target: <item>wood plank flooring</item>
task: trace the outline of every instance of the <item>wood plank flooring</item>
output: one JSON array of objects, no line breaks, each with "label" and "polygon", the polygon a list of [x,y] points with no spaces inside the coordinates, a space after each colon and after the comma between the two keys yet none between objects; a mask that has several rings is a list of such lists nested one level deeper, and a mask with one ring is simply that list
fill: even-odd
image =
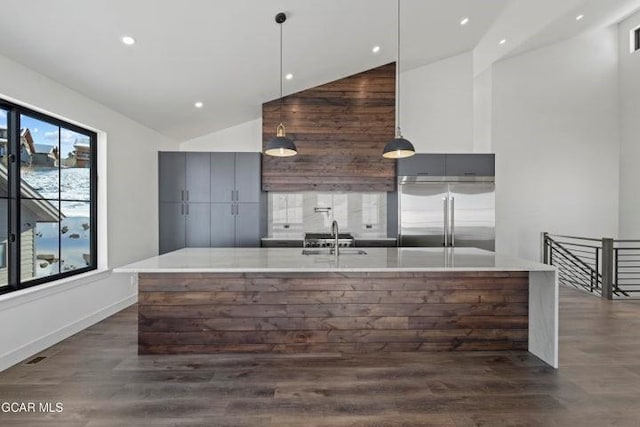
[{"label": "wood plank flooring", "polygon": [[560,370],[555,371],[525,351],[450,353],[368,353],[343,356],[339,354],[269,355],[240,354],[137,356],[137,307],[132,307],[42,352],[46,358],[35,364],[21,364],[0,373],[0,402],[27,401],[63,402],[64,412],[56,414],[29,413],[13,414],[0,413],[0,426],[63,426],[67,427],[140,426],[566,426],[640,426],[640,302],[609,302],[569,289],[561,288],[561,313]]}]

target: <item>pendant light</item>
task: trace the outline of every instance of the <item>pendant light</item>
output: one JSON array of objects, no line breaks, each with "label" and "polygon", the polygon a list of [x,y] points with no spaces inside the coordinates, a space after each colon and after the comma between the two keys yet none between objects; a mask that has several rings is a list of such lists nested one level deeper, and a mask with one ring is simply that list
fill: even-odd
[{"label": "pendant light", "polygon": [[265,154],[276,157],[289,157],[297,155],[297,149],[293,141],[286,136],[286,132],[284,124],[282,122],[283,86],[283,35],[282,25],[287,19],[286,14],[281,12],[276,15],[275,19],[276,23],[280,25],[280,105],[279,109],[280,119],[280,123],[277,127],[276,132],[276,136],[270,139],[265,150]]},{"label": "pendant light", "polygon": [[415,155],[415,149],[412,143],[402,136],[400,125],[400,0],[397,0],[397,50],[396,73],[396,119],[395,138],[386,144],[383,151],[383,158],[396,159],[409,157]]}]

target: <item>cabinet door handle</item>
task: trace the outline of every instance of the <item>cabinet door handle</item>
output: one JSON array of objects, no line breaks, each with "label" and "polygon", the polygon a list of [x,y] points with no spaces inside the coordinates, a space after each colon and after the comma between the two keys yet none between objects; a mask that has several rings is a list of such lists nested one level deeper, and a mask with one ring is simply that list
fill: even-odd
[{"label": "cabinet door handle", "polygon": [[189,201],[189,190],[186,190],[186,201]]},{"label": "cabinet door handle", "polygon": [[239,201],[239,190],[235,190],[236,197],[236,201]]},{"label": "cabinet door handle", "polygon": [[189,204],[186,204],[186,215],[189,215]]},{"label": "cabinet door handle", "polygon": [[181,204],[181,215],[184,215],[184,204]]},{"label": "cabinet door handle", "polygon": [[234,190],[231,190],[231,201],[235,201],[234,197],[235,195],[235,194]]},{"label": "cabinet door handle", "polygon": [[181,201],[184,201],[184,190],[181,190]]},{"label": "cabinet door handle", "polygon": [[236,206],[236,215],[239,215],[239,204],[234,205]]},{"label": "cabinet door handle", "polygon": [[232,203],[231,208],[231,215],[235,215],[234,210],[234,206]]}]

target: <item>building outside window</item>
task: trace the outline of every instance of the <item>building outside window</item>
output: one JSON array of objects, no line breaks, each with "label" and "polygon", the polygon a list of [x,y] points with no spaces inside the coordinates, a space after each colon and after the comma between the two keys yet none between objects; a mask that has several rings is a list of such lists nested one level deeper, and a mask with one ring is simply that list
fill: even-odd
[{"label": "building outside window", "polygon": [[96,217],[97,207],[96,134],[60,120],[0,100],[0,258],[0,293],[8,292],[55,280],[95,269],[97,265],[97,242]]}]

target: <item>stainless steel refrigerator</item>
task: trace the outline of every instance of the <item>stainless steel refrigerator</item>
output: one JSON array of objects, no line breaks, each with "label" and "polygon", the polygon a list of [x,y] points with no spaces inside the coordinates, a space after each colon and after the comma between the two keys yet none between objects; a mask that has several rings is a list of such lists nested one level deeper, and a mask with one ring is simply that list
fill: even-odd
[{"label": "stainless steel refrigerator", "polygon": [[493,178],[479,177],[467,177],[439,179],[419,177],[402,177],[399,182],[399,246],[410,247],[475,247],[493,251],[495,247],[495,185]]}]

